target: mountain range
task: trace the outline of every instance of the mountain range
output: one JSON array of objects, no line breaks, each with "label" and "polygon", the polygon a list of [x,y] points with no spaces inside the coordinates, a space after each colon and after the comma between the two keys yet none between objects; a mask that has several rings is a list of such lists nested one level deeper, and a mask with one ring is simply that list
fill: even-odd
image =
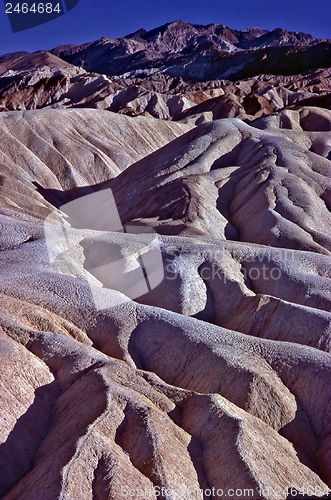
[{"label": "mountain range", "polygon": [[141,30],[120,39],[102,39],[79,46],[74,45],[58,47],[49,52],[21,53],[8,54],[0,58],[0,110],[38,109],[44,107],[85,107],[109,110],[134,116],[147,114],[162,119],[206,121],[211,114],[213,118],[238,117],[250,122],[255,118],[269,115],[280,109],[299,105],[302,100],[313,105],[330,107],[331,86],[330,81],[331,41],[314,38],[310,35],[278,29],[271,32],[263,29],[254,28],[243,31],[232,30],[222,25],[199,26],[177,21],[148,32]]},{"label": "mountain range", "polygon": [[242,31],[232,30],[223,25],[202,26],[189,24],[182,21],[177,21],[148,32],[141,30],[121,39],[113,40],[106,38],[77,47],[73,45],[55,48],[52,52],[59,57],[72,64],[81,66],[88,71],[93,71],[111,76],[115,75],[133,77],[160,73],[195,81],[203,81],[215,79],[229,79],[233,80],[251,77],[261,73],[282,74],[293,74],[326,66],[330,58],[330,40],[319,40],[309,35],[278,29],[271,32],[257,28]]}]

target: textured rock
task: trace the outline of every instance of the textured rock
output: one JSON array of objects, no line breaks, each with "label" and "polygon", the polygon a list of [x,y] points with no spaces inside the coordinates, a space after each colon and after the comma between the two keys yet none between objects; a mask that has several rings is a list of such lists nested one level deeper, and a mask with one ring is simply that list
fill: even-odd
[{"label": "textured rock", "polygon": [[38,109],[45,107],[76,108],[87,107],[118,112],[132,116],[143,115],[157,118],[189,121],[198,124],[215,119],[238,117],[249,122],[255,118],[268,116],[281,109],[296,106],[302,101],[307,105],[327,107],[331,89],[330,78],[330,41],[316,39],[310,35],[277,29],[272,32],[256,28],[242,31],[231,30],[223,25],[200,26],[177,21],[148,32],[141,30],[124,38],[112,40],[106,38],[77,47],[73,45],[55,48],[52,53],[41,51],[31,54],[22,52],[0,56],[0,111]]},{"label": "textured rock", "polygon": [[[196,84],[161,76],[111,80],[59,60],[55,55],[18,53],[1,57],[3,109],[16,109],[1,113],[0,230],[0,496],[8,500],[156,498],[188,500],[209,498],[208,489],[218,490],[216,498],[288,500],[296,489],[321,499],[331,486],[331,242],[330,238],[331,144],[331,113],[319,99],[328,94],[329,68],[300,76],[265,75],[232,83],[225,80]],[[302,52],[315,48],[318,41],[307,35],[254,29],[239,33],[217,24],[205,28],[180,22],[147,33],[142,30],[119,41],[104,39],[79,50],[74,46],[57,49],[57,54],[69,54],[76,64],[83,51],[92,51],[88,64],[94,63],[93,50],[136,51],[147,46],[162,58],[168,48],[179,53],[198,38],[203,45],[216,35],[222,38],[223,50],[243,54],[252,49],[300,44]],[[138,269],[147,283],[160,261],[148,262],[151,238],[162,255],[164,278],[155,288],[131,301],[123,292],[123,282],[134,283]],[[111,226],[115,208],[105,202],[110,191],[116,204],[116,224]],[[58,75],[62,83],[49,92],[48,82]],[[109,109],[60,109],[85,106]],[[79,214],[73,209],[88,200]],[[44,80],[39,92],[29,91]],[[104,272],[92,273],[99,262]],[[177,36],[178,30],[186,34],[181,41]]]},{"label": "textured rock", "polygon": [[[311,486],[324,493],[331,480],[329,465],[330,357],[330,275],[328,234],[314,229],[315,205],[326,226],[328,213],[322,214],[321,196],[329,188],[330,166],[327,158],[307,151],[320,132],[283,130],[274,123],[259,122],[259,129],[232,119],[204,125],[186,133],[183,125],[116,116],[103,111],[44,111],[2,114],[1,120],[6,139],[1,147],[8,166],[3,171],[2,198],[1,323],[3,331],[3,380],[1,392],[5,424],[0,432],[3,445],[2,492],[9,498],[91,498],[117,498],[128,489],[152,491],[157,486],[184,492],[180,498],[194,498],[191,488],[254,489],[254,498],[286,498],[285,488]],[[96,311],[82,261],[62,276],[49,269],[43,236],[43,220],[51,205],[87,192],[83,185],[97,183],[112,188],[123,223],[143,223],[159,230],[165,262],[171,264],[161,285],[135,303],[110,290],[104,292],[109,307]],[[68,157],[73,140],[86,150],[98,147],[95,139],[101,131],[108,140],[101,153],[118,167],[99,167]],[[98,232],[92,239],[108,246],[116,236],[117,245],[139,236]],[[169,144],[129,167],[149,135],[151,150]],[[122,123],[127,128],[121,156],[114,155],[114,146]],[[280,274],[279,279],[263,280],[262,267],[265,263]],[[58,174],[58,156],[60,152],[70,166],[62,180]],[[248,278],[243,269],[260,269],[260,279]],[[286,214],[278,208],[288,200],[292,200]],[[296,119],[304,126],[307,110]],[[21,196],[14,195],[15,184],[21,186]],[[260,209],[248,209],[247,199]],[[15,182],[9,195],[5,185]],[[217,275],[209,273],[216,262]],[[265,214],[279,214],[267,221]]]},{"label": "textured rock", "polygon": [[[120,39],[109,39],[105,38],[77,47],[72,45],[59,47],[52,51],[55,55],[75,65],[83,66],[87,71],[94,71],[111,75],[136,74],[163,71],[173,76],[181,76],[188,79],[207,80],[230,77],[231,81],[264,73],[283,74],[296,74],[306,71],[329,66],[329,41],[316,39],[310,35],[287,32],[286,30],[277,29],[272,32],[256,29],[242,31],[232,30],[223,25],[214,24],[207,26],[189,24],[180,20],[146,32],[142,30]],[[113,65],[108,63],[113,59]]]}]

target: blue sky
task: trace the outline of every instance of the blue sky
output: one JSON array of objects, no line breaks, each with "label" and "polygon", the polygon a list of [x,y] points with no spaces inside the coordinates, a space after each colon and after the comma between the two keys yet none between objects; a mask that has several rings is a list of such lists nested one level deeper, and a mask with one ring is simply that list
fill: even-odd
[{"label": "blue sky", "polygon": [[[80,0],[77,6],[61,17],[45,24],[17,33],[12,33],[9,21],[3,4],[0,16],[0,54],[23,50],[31,52],[42,49],[50,49],[58,45],[70,43],[78,44],[97,39],[103,36],[111,38],[123,36],[140,28],[150,29],[177,19],[182,19],[188,22],[204,24],[213,23],[222,23],[232,28],[241,29],[248,27],[255,26],[271,29],[281,27],[290,30],[307,32],[319,37],[331,38],[331,0],[255,0],[156,0]],[[13,6],[18,2],[13,0]]]}]

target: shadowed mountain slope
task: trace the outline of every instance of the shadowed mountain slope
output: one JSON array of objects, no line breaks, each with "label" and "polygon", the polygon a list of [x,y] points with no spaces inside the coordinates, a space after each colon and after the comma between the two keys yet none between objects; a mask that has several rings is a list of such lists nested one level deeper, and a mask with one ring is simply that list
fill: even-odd
[{"label": "shadowed mountain slope", "polygon": [[[0,316],[2,420],[0,454],[0,493],[7,499],[99,498],[117,499],[130,488],[137,496],[142,489],[157,499],[157,487],[183,492],[180,499],[203,498],[207,488],[250,490],[256,499],[286,499],[291,488],[314,491],[321,498],[331,484],[330,453],[331,370],[330,351],[330,185],[329,133],[324,131],[331,122],[330,114],[312,107],[248,125],[237,119],[225,119],[195,127],[144,118],[131,118],[100,110],[44,110],[2,113],[0,122],[2,132],[1,207]],[[64,214],[54,208],[87,193],[112,188],[122,224],[154,228],[158,232],[165,273],[164,279],[153,291],[133,301],[120,292],[116,282],[93,280],[84,263],[91,250],[107,259],[108,249],[116,247],[126,261],[123,279],[131,272],[144,235],[89,229],[82,244],[72,248],[70,259],[62,273],[51,267],[44,232],[44,219],[55,209],[60,225],[66,225]]]},{"label": "shadowed mountain slope", "polygon": [[319,40],[309,35],[293,33],[279,29],[269,32],[265,30],[255,29],[243,31],[232,30],[222,25],[194,25],[180,21],[176,21],[147,32],[139,31],[124,38],[116,39],[103,38],[97,41],[79,46],[60,47],[53,50],[54,54],[75,65],[83,66],[87,71],[94,71],[112,76],[127,73],[161,72],[193,80],[209,80],[231,76],[231,80],[250,77],[263,73],[280,74],[296,74],[330,65],[330,41]]},{"label": "shadowed mountain slope", "polygon": [[144,115],[162,119],[198,123],[226,117],[238,117],[248,122],[261,116],[268,116],[284,108],[299,106],[302,100],[313,99],[313,105],[329,108],[331,55],[330,40],[320,40],[306,34],[277,29],[271,32],[258,28],[239,31],[215,24],[205,26],[176,21],[147,32],[143,29],[120,39],[105,38],[79,46],[73,45],[58,47],[49,52],[39,51],[32,54],[22,53],[7,54],[0,58],[0,111],[39,109],[44,107],[77,108],[88,107],[117,112],[131,116]]}]

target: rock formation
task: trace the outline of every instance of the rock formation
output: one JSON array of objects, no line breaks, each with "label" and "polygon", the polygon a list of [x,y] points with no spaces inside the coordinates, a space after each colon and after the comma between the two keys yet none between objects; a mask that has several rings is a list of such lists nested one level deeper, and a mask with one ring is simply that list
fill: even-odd
[{"label": "rock formation", "polygon": [[79,46],[72,45],[57,47],[50,52],[40,51],[33,54],[19,52],[0,57],[0,110],[15,110],[38,109],[44,107],[88,107],[118,112],[132,116],[145,115],[168,120],[186,120],[190,117],[199,123],[219,118],[236,117],[249,121],[260,116],[267,116],[280,109],[299,105],[302,100],[313,99],[313,105],[330,108],[329,97],[331,92],[330,73],[331,41],[318,39],[306,34],[277,29],[271,32],[256,28],[243,31],[232,30],[222,25],[192,25],[179,20],[150,31],[140,30],[121,39],[102,39]]},{"label": "rock formation", "polygon": [[[0,171],[0,381],[0,497],[10,500],[157,498],[187,500],[213,498],[284,500],[292,498],[325,498],[331,486],[331,236],[331,153],[330,66],[321,62],[331,43],[278,29],[271,33],[257,28],[240,32],[216,25],[204,27],[177,22],[149,32],[141,31],[120,40],[103,40],[80,47],[62,47],[48,53],[6,55],[1,58]],[[261,74],[261,66],[249,64],[259,72],[231,81],[218,74],[212,80],[186,81],[186,73],[175,76],[170,72],[137,74],[129,56],[141,50],[148,69],[170,64],[180,73],[180,58],[191,57],[198,72],[201,58],[210,58],[215,44],[220,58],[261,57],[261,51],[284,50],[290,59],[296,46],[299,58],[306,62],[316,50],[315,67],[288,76],[280,68],[272,74]],[[162,267],[161,282],[133,300],[123,293],[123,280],[134,284],[138,269],[150,280]],[[111,191],[121,227],[106,229],[109,205],[103,203]],[[149,268],[151,238],[156,241],[164,265]],[[113,59],[130,70],[131,76],[103,74]],[[95,262],[105,271],[92,274]],[[67,207],[84,207],[77,214]],[[95,58],[98,49],[105,57]]]}]

